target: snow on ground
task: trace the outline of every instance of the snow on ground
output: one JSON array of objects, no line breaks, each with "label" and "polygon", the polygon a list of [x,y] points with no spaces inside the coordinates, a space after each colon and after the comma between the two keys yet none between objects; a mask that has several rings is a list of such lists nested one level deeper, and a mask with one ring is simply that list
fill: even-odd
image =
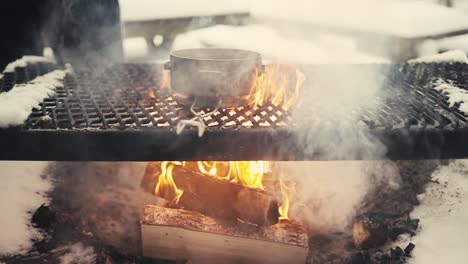
[{"label": "snow on ground", "polygon": [[252,50],[259,52],[268,60],[278,60],[299,63],[333,64],[336,63],[382,63],[389,61],[380,57],[374,56],[358,51],[354,43],[351,39],[340,36],[328,34],[317,34],[315,40],[299,39],[282,35],[277,31],[270,27],[261,25],[251,25],[239,27],[222,25],[211,27],[194,31],[178,36],[175,41],[173,49],[193,48],[200,47],[212,46],[224,48],[232,48]]},{"label": "snow on ground", "polygon": [[436,183],[430,183],[426,188],[425,193],[420,196],[421,205],[415,208],[411,215],[412,217],[421,219],[421,228],[417,235],[411,239],[416,245],[412,258],[409,263],[422,264],[459,263],[466,263],[468,256],[467,243],[468,233],[468,160],[451,161],[449,165],[440,167],[437,171],[433,173],[432,178]]},{"label": "snow on ground", "polygon": [[468,58],[465,52],[461,50],[453,50],[442,53],[433,55],[425,56],[418,58],[410,60],[407,62],[413,63],[417,63],[422,62],[427,63],[448,62],[455,62],[468,63]]},{"label": "snow on ground", "polygon": [[44,174],[48,164],[47,162],[26,162],[0,161],[0,177],[1,181],[0,188],[1,197],[0,202],[0,210],[1,214],[0,221],[0,255],[21,253],[29,249],[32,245],[31,239],[36,238],[41,238],[40,232],[30,225],[31,213],[42,204],[48,201],[44,193],[48,191],[52,188],[51,182],[47,179],[40,177]]},{"label": "snow on ground", "polygon": [[67,72],[60,70],[56,70],[45,75],[38,77],[26,84],[20,84],[16,85],[9,91],[0,94],[0,128],[18,125],[22,125],[29,115],[32,109],[38,106],[39,103],[43,101],[43,99],[54,94],[56,88],[63,86],[63,80]]},{"label": "snow on ground", "polygon": [[234,1],[228,0],[199,0],[195,1],[191,0],[173,0],[169,1],[165,0],[119,0],[121,11],[121,16],[123,21],[134,21],[150,19],[171,18],[175,17],[198,16],[203,16],[234,13],[239,12],[249,12],[249,0],[238,0]]},{"label": "snow on ground", "polygon": [[60,263],[61,264],[85,264],[94,263],[96,260],[96,255],[93,248],[91,247],[86,247],[81,243],[77,243],[72,245],[65,247],[57,249],[59,251],[67,251],[63,255],[59,257]]},{"label": "snow on ground", "polygon": [[41,63],[57,63],[53,59],[49,57],[39,56],[23,56],[22,58],[8,64],[5,68],[3,72],[14,72],[16,67],[25,67],[30,64]]},{"label": "snow on ground", "polygon": [[468,114],[468,91],[464,89],[458,87],[453,84],[440,79],[436,81],[434,89],[448,96],[448,100],[450,108],[455,106],[455,104],[459,104],[459,110],[463,112]]}]

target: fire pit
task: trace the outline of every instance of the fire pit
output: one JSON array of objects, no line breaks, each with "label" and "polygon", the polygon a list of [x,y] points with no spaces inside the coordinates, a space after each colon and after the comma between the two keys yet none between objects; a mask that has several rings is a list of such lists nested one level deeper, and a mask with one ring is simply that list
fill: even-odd
[{"label": "fire pit", "polygon": [[[322,251],[323,247],[346,248],[347,258],[358,257],[364,262],[373,250],[402,233],[414,234],[418,222],[407,218],[407,213],[416,203],[417,188],[409,187],[410,201],[399,201],[403,204],[393,209],[391,216],[376,211],[379,205],[370,203],[356,219],[351,232],[340,234],[321,234],[309,239],[310,230],[305,230],[304,224],[288,216],[291,188],[281,175],[272,173],[275,164],[265,161],[284,160],[322,159],[324,156],[309,153],[301,140],[301,129],[305,125],[294,118],[293,110],[305,109],[298,103],[301,96],[308,97],[308,91],[299,89],[305,73],[308,81],[314,81],[314,75],[331,66],[310,66],[297,69],[284,66],[280,72],[287,72],[293,81],[292,89],[285,90],[270,83],[278,71],[278,65],[267,66],[265,75],[258,75],[244,105],[215,109],[201,106],[197,111],[211,114],[203,117],[207,127],[201,139],[196,128],[189,129],[178,135],[176,127],[179,121],[193,117],[189,105],[167,89],[167,73],[158,65],[140,65],[126,64],[114,66],[101,73],[79,70],[74,74],[68,74],[64,83],[55,96],[45,99],[39,109],[35,109],[23,126],[0,130],[0,143],[11,151],[0,153],[1,159],[15,159],[149,161],[141,187],[150,193],[164,199],[161,203],[145,202],[141,225],[144,256],[150,257],[206,261],[199,254],[210,258],[237,261],[276,261],[280,263],[287,259],[301,262],[315,249]],[[345,66],[349,72],[377,70],[384,79],[385,86],[391,89],[392,96],[377,101],[379,108],[361,112],[360,123],[387,147],[389,157],[395,159],[446,157],[465,157],[467,148],[459,140],[465,136],[466,114],[448,102],[445,94],[434,87],[442,80],[462,86],[466,85],[465,64],[402,64],[398,65],[369,65]],[[3,82],[3,91],[16,82],[28,81],[30,68],[26,68],[14,73],[18,76]],[[401,258],[411,253],[411,245],[406,251],[396,249],[388,258]],[[341,246],[329,241],[334,238],[349,243]],[[251,248],[265,253],[252,256]],[[94,230],[100,229],[85,223],[79,224]],[[427,182],[425,178],[416,184],[420,188]],[[333,259],[333,250],[328,250],[327,259]],[[203,249],[216,246],[216,252]],[[323,115],[312,115],[316,122]],[[363,249],[366,254],[359,255],[357,250]],[[392,199],[396,199],[395,192],[391,192]],[[275,251],[279,255],[267,255]]]},{"label": "fire pit", "polygon": [[[282,263],[289,261],[300,263],[305,261],[308,250],[308,240],[305,227],[298,222],[290,221],[288,216],[289,200],[285,184],[272,173],[269,162],[260,161],[244,162],[205,162],[148,163],[142,183],[142,188],[167,200],[166,207],[147,206],[144,211],[142,221],[143,254],[151,257],[175,259],[196,259],[202,256],[206,259],[218,258],[227,261],[258,261],[262,263]],[[197,241],[207,241],[204,245]],[[270,252],[276,252],[275,256]]]}]

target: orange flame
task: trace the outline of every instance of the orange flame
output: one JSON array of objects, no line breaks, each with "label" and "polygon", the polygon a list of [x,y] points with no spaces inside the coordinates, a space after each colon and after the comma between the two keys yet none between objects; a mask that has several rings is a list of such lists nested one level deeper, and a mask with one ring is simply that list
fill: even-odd
[{"label": "orange flame", "polygon": [[154,90],[152,89],[150,89],[148,93],[148,96],[153,99],[156,99],[156,94]]},{"label": "orange flame", "polygon": [[283,200],[280,206],[279,207],[279,215],[280,213],[279,220],[281,221],[288,220],[289,218],[288,214],[289,210],[290,198],[290,191],[289,189],[280,178],[279,182],[281,191],[283,198]]},{"label": "orange flame", "polygon": [[183,190],[177,188],[172,176],[172,172],[175,165],[183,165],[179,162],[172,162],[174,163],[166,162],[161,162],[161,173],[158,179],[158,182],[155,189],[155,193],[156,195],[166,199],[171,200],[177,204],[183,194]]},{"label": "orange flame", "polygon": [[161,75],[160,88],[163,89],[168,89],[170,86],[170,71],[168,70],[162,70]]},{"label": "orange flame", "polygon": [[230,164],[233,169],[231,177],[232,178],[231,182],[241,184],[241,185],[253,188],[264,189],[263,184],[263,178],[268,169],[268,163],[264,161],[240,161],[236,162],[231,162]]},{"label": "orange flame", "polygon": [[[155,190],[156,195],[166,199],[170,200],[174,203],[178,203],[184,192],[183,190],[178,188],[174,181],[172,173],[175,166],[181,166],[201,173],[209,177],[214,177],[247,187],[264,190],[263,180],[266,174],[271,172],[274,165],[267,161],[241,161],[219,162],[197,161],[199,162],[166,162],[161,163],[161,170]],[[292,183],[277,178],[282,197],[282,201],[278,209],[279,213],[279,221],[287,221],[289,218],[289,213],[291,198],[294,193],[295,187]]]},{"label": "orange flame", "polygon": [[264,161],[242,161],[220,162],[212,162],[198,161],[197,164],[199,172],[204,174],[222,179],[226,179],[238,184],[248,187],[253,188],[264,189],[263,184],[263,180],[264,174],[268,172],[269,168],[269,163]]},{"label": "orange flame", "polygon": [[305,80],[305,75],[300,71],[291,65],[279,64],[275,64],[271,65],[267,65],[263,74],[260,74],[257,70],[254,74],[255,81],[246,98],[248,100],[250,107],[258,107],[270,102],[276,106],[281,106],[286,110],[290,108],[297,100]]},{"label": "orange flame", "polygon": [[198,168],[201,173],[212,176],[217,176],[217,168],[216,166],[217,162],[205,162],[199,161],[198,163],[197,161]]}]

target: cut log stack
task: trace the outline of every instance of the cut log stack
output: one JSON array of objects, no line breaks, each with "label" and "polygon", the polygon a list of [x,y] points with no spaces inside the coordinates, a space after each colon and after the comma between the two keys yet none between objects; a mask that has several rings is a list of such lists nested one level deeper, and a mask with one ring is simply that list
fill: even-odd
[{"label": "cut log stack", "polygon": [[[226,180],[205,175],[188,168],[180,166],[175,166],[172,175],[175,185],[184,192],[177,203],[169,202],[166,208],[149,205],[145,207],[141,223],[144,256],[156,258],[175,260],[189,260],[194,263],[304,263],[308,252],[308,238],[304,228],[298,223],[290,221],[282,221],[278,224],[278,204],[274,196],[265,191],[251,188],[232,183]],[[141,184],[143,189],[153,193],[161,172],[160,163],[153,162],[148,164],[145,174]],[[161,197],[169,200],[172,197]]]}]

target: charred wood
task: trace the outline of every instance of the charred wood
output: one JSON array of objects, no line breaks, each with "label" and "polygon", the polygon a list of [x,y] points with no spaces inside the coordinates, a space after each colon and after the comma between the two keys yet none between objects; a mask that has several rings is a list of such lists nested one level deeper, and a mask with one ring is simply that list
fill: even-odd
[{"label": "charred wood", "polygon": [[416,234],[419,223],[419,219],[396,219],[384,214],[375,213],[373,214],[368,214],[357,217],[353,227],[353,240],[356,247],[362,249],[367,249],[382,246],[388,239],[395,240],[402,234],[408,234],[412,236]]},{"label": "charred wood", "polygon": [[[277,200],[270,194],[262,190],[247,187],[232,183],[226,180],[205,175],[181,166],[175,166],[172,173],[172,176],[177,188],[183,190],[183,194],[178,201],[174,201],[171,197],[162,197],[172,201],[168,206],[174,208],[182,208],[199,212],[217,218],[234,221],[241,221],[258,225],[269,225],[277,223],[279,215]],[[160,173],[160,163],[148,163],[144,177],[141,185],[146,190],[155,193],[155,189]]]}]

